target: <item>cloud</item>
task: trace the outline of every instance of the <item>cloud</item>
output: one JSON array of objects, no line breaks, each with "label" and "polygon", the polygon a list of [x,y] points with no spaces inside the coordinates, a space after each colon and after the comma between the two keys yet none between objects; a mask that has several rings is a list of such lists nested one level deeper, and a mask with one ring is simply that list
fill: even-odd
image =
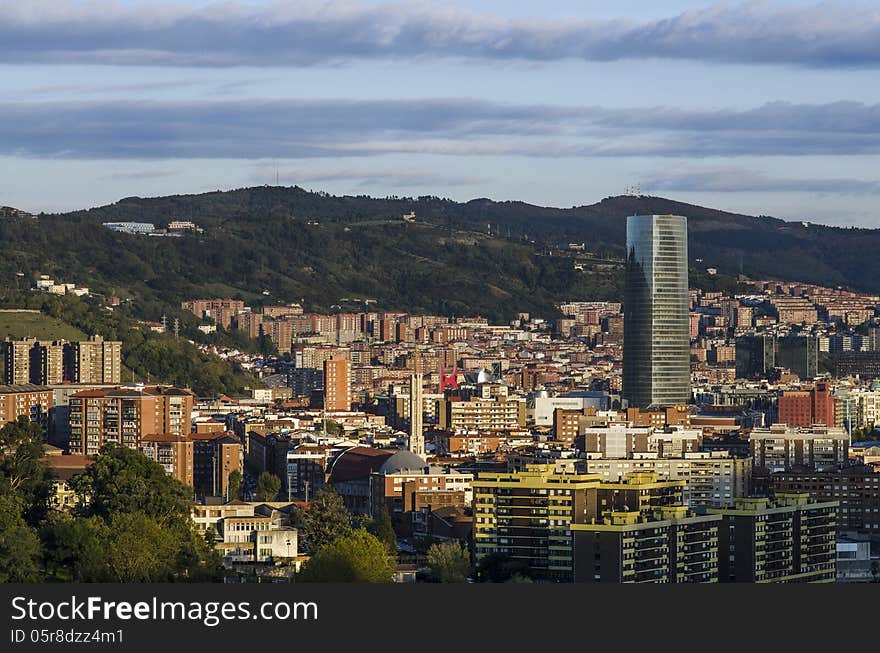
[{"label": "cloud", "polygon": [[728,192],[733,193],[800,192],[826,194],[867,195],[880,194],[880,180],[875,180],[844,178],[795,178],[775,177],[756,171],[738,167],[722,167],[718,168],[688,168],[668,170],[649,177],[641,185],[647,192],[662,191],[689,192]]},{"label": "cloud", "polygon": [[[301,185],[310,183],[347,182],[358,188],[367,188],[380,186],[384,188],[427,188],[471,186],[484,184],[490,181],[487,177],[440,174],[424,170],[408,169],[379,169],[371,168],[336,168],[285,170],[278,171],[278,179],[280,183]],[[275,167],[261,162],[256,168],[251,181],[260,182],[274,181],[276,172]]]},{"label": "cloud", "polygon": [[13,62],[132,64],[183,66],[302,66],[364,58],[401,57],[459,57],[498,60],[545,60],[576,59],[595,61],[654,58],[726,62],[790,64],[813,67],[875,67],[880,65],[880,12],[839,2],[802,6],[775,7],[766,2],[716,5],[650,21],[622,19],[511,19],[466,11],[428,0],[379,4],[314,0],[277,2],[266,5],[220,2],[198,7],[181,4],[126,4],[116,0],[93,0],[85,4],[71,0],[0,0],[0,61]]},{"label": "cloud", "polygon": [[397,153],[453,155],[517,155],[529,157],[684,157],[787,155],[880,155],[880,106],[852,102],[811,105],[773,103],[746,110],[695,110],[656,108],[618,109],[545,105],[520,105],[457,99],[428,99],[415,101],[383,100],[142,102],[102,101],[0,104],[0,155],[94,159],[190,159],[194,158],[283,159],[309,159],[317,157],[361,157]]}]

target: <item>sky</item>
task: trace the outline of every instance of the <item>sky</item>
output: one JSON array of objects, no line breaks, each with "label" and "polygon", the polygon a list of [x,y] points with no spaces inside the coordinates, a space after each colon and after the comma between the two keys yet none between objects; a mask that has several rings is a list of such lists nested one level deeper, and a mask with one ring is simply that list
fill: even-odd
[{"label": "sky", "polygon": [[107,204],[124,197],[193,193],[277,183],[342,194],[436,195],[462,201],[482,197],[564,207],[589,204],[636,187],[642,192],[732,211],[844,226],[880,226],[880,5],[875,0],[711,2],[704,0],[400,0],[163,0],[0,0],[0,204],[49,213]]}]

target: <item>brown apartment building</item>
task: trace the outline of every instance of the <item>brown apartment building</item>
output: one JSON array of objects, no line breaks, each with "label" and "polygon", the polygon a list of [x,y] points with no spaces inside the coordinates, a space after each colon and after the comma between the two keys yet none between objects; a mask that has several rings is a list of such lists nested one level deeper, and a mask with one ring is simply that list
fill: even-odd
[{"label": "brown apartment building", "polygon": [[227,496],[229,475],[234,471],[242,472],[242,454],[240,441],[230,433],[220,433],[154,434],[142,436],[138,447],[147,457],[163,465],[167,473],[191,488],[200,496]]},{"label": "brown apartment building", "polygon": [[234,316],[238,313],[244,310],[244,302],[240,300],[228,299],[198,299],[186,301],[181,303],[181,308],[191,312],[201,319],[206,318],[214,319],[215,323],[228,330],[231,327]]},{"label": "brown apartment building", "polygon": [[324,406],[326,411],[351,411],[352,398],[351,393],[351,362],[347,359],[332,357],[324,361]]},{"label": "brown apartment building", "polygon": [[49,389],[41,386],[30,384],[16,384],[14,385],[0,385],[0,427],[9,422],[15,421],[22,416],[28,417],[29,420],[38,424],[47,432],[49,424],[49,418],[53,403],[53,392]]},{"label": "brown apartment building", "polygon": [[70,442],[70,453],[77,455],[95,455],[105,442],[114,442],[137,449],[141,440],[146,435],[184,435],[190,431],[193,394],[188,390],[164,386],[135,386],[118,388],[111,390],[89,390],[73,394],[69,400]]}]

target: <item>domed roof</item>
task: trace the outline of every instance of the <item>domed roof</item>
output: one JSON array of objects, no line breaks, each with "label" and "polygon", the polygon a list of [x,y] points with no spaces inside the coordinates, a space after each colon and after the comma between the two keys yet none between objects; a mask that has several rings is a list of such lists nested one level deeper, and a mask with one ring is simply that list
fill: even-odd
[{"label": "domed roof", "polygon": [[411,472],[424,472],[428,466],[427,462],[423,459],[410,451],[405,449],[402,449],[385,460],[378,472],[386,475],[391,474]]}]

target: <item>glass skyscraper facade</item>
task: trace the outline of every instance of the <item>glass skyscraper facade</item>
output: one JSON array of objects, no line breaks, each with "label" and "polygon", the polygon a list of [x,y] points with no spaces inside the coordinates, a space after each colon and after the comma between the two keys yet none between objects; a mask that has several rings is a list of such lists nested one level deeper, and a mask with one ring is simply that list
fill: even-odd
[{"label": "glass skyscraper facade", "polygon": [[687,217],[672,215],[648,215],[627,217],[627,256],[624,307],[624,346],[623,395],[631,407],[667,406],[688,403],[690,398],[690,357],[687,238]]}]

